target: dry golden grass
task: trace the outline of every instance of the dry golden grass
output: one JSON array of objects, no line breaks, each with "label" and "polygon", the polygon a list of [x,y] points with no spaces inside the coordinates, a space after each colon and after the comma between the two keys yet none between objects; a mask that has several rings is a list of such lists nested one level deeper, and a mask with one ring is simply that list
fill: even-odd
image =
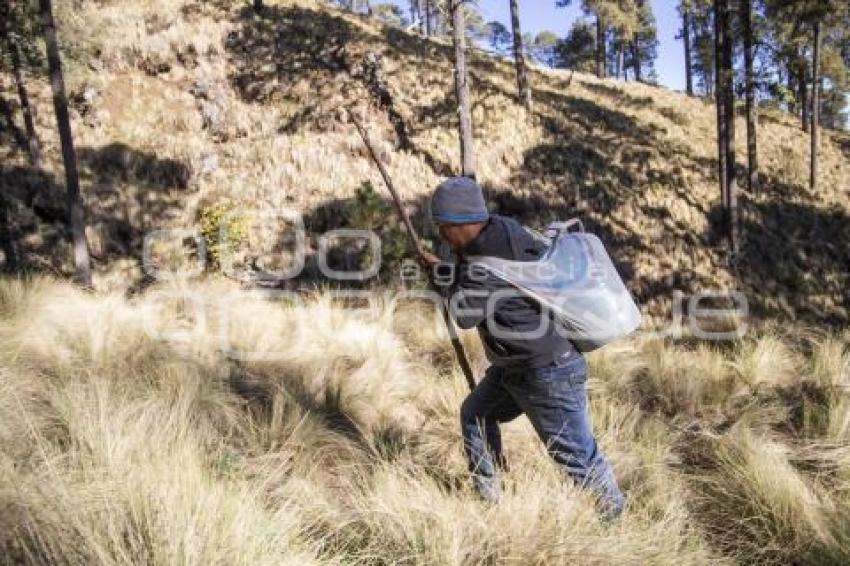
[{"label": "dry golden grass", "polygon": [[[817,563],[847,561],[850,450],[840,424],[848,419],[846,398],[833,389],[846,376],[847,336],[811,336],[797,343],[771,335],[748,337],[726,349],[679,345],[646,336],[623,341],[592,355],[591,405],[597,434],[610,455],[631,503],[625,517],[615,525],[600,524],[589,501],[555,470],[524,418],[504,428],[511,465],[504,502],[490,508],[476,500],[467,484],[456,414],[466,389],[432,324],[437,313],[407,304],[393,318],[391,302],[379,301],[360,309],[344,308],[324,292],[298,303],[270,300],[223,280],[166,284],[127,299],[116,293],[87,294],[57,280],[0,280],[0,287],[0,551],[8,563],[202,564],[363,563],[469,564],[508,560],[538,563],[574,560],[590,563],[652,562],[665,564],[751,561]],[[798,414],[806,400],[817,399],[824,422],[808,426],[796,417],[777,424],[775,414]],[[235,360],[225,354],[222,327],[231,349],[249,349],[255,359]],[[763,361],[766,352],[783,352],[789,367]]]},{"label": "dry golden grass", "polygon": [[805,562],[822,563],[839,562],[839,556],[847,552],[838,548],[827,526],[833,502],[818,493],[789,462],[787,447],[768,438],[754,435],[750,430],[734,428],[721,438],[707,442],[713,451],[709,457],[712,468],[695,477],[697,508],[719,546],[733,551],[743,563],[763,562],[774,563]]}]

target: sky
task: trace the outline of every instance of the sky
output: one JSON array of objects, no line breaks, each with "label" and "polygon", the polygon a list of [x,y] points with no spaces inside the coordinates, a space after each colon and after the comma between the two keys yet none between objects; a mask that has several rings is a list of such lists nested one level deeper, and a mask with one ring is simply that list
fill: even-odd
[{"label": "sky", "polygon": [[[678,90],[685,90],[684,56],[682,41],[675,38],[681,25],[676,8],[677,3],[672,0],[650,0],[657,22],[659,46],[658,51],[658,58],[655,63],[661,85]],[[568,8],[555,8],[555,0],[519,0],[520,20],[523,33],[529,32],[534,35],[543,30],[553,31],[560,37],[565,37],[576,19],[585,17],[580,7],[581,2],[577,0]],[[485,21],[499,21],[510,28],[509,0],[478,0],[477,4]]]}]

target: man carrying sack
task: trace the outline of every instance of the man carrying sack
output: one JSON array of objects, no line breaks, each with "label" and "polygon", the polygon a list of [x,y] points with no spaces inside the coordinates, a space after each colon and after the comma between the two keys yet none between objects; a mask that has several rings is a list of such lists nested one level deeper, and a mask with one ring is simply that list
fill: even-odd
[{"label": "man carrying sack", "polygon": [[[487,256],[519,261],[536,261],[545,253],[546,245],[512,219],[489,214],[480,186],[473,179],[455,176],[438,185],[431,202],[431,214],[440,236],[452,249],[459,259],[450,292],[452,316],[462,329],[477,328],[491,366],[461,406],[461,424],[465,450],[476,491],[487,501],[497,502],[502,490],[497,468],[505,468],[499,426],[525,413],[557,464],[579,485],[591,491],[597,497],[601,513],[607,518],[619,517],[624,507],[624,497],[618,486],[611,467],[598,445],[592,431],[586,387],[587,365],[584,357],[563,334],[538,303],[518,292],[507,282],[471,265],[465,258],[473,256]],[[435,255],[422,251],[419,260],[426,268],[433,269],[442,261]]]}]

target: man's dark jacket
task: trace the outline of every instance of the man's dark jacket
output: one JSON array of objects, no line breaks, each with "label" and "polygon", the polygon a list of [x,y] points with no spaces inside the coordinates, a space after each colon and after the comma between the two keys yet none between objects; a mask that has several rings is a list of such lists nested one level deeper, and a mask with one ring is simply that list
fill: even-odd
[{"label": "man's dark jacket", "polygon": [[[452,311],[459,326],[465,329],[477,327],[489,360],[494,366],[537,368],[547,367],[571,355],[580,355],[569,340],[558,334],[556,323],[546,314],[542,313],[538,304],[518,291],[507,282],[479,268],[472,268],[466,258],[473,256],[489,256],[518,261],[533,261],[539,259],[546,250],[546,244],[533,236],[515,220],[492,214],[480,234],[461,251],[454,285],[451,290],[452,298]],[[488,296],[499,291],[498,300],[492,303],[488,329]],[[541,324],[546,324],[546,331],[540,334]],[[495,337],[491,329],[498,330]],[[544,316],[550,320],[541,321]]]}]

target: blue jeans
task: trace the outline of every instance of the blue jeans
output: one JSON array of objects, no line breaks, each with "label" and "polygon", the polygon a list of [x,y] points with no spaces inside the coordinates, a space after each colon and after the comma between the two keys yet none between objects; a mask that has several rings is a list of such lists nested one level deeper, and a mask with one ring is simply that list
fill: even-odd
[{"label": "blue jeans", "polygon": [[592,431],[587,401],[587,364],[581,355],[573,355],[548,367],[535,369],[490,367],[481,381],[463,403],[461,409],[461,420],[464,445],[475,487],[484,498],[491,500],[498,498],[499,486],[497,468],[505,466],[499,424],[510,421],[525,413],[553,459],[577,484],[591,490],[598,497],[603,514],[617,516],[623,509],[624,497],[618,486],[611,467],[597,444]]}]

